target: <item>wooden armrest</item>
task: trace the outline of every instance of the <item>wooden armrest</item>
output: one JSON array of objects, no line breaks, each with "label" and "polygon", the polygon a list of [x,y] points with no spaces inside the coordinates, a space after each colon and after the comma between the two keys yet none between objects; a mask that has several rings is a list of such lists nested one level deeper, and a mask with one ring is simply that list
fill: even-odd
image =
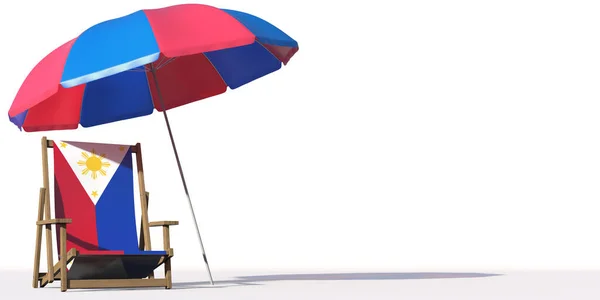
[{"label": "wooden armrest", "polygon": [[68,224],[72,223],[72,219],[62,218],[57,218],[59,219],[54,219],[37,221],[36,224],[37,225],[41,225],[64,224]]},{"label": "wooden armrest", "polygon": [[157,221],[153,222],[149,222],[149,227],[167,226],[170,226],[179,225],[179,222],[177,221]]}]

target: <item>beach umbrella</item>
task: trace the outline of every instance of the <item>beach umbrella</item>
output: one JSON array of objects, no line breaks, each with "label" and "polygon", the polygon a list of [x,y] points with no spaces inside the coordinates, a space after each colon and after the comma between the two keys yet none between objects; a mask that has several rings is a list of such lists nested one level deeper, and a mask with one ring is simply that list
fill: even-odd
[{"label": "beach umbrella", "polygon": [[297,42],[277,27],[258,17],[244,12],[199,4],[181,4],[161,8],[140,10],[127,15],[96,24],[54,50],[41,60],[32,70],[21,85],[8,111],[9,120],[21,130],[28,132],[59,130],[72,130],[80,127],[91,127],[128,119],[150,115],[156,110],[163,114],[186,196],[195,226],[203,257],[212,285],[213,280],[170,125],[167,110],[220,94],[230,89],[235,89],[282,68],[299,49]]}]

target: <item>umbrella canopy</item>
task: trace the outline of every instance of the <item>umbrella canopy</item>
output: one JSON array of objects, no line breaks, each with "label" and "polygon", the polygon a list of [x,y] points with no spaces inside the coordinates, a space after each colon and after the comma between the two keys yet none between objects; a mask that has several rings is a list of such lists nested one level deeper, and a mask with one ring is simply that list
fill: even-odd
[{"label": "umbrella canopy", "polygon": [[[75,129],[80,126],[89,127],[152,114],[154,110],[163,111],[223,93],[229,88],[234,89],[277,70],[287,63],[298,50],[298,43],[280,29],[262,19],[247,13],[199,4],[182,4],[162,8],[141,10],[125,16],[96,24],[50,53],[35,66],[21,86],[8,112],[10,121],[26,132]],[[155,80],[160,82],[163,101],[159,97]]]}]

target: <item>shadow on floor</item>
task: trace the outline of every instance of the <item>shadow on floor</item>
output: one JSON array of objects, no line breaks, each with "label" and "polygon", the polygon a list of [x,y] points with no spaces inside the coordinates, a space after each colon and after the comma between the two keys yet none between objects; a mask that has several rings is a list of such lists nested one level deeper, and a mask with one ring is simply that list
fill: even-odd
[{"label": "shadow on floor", "polygon": [[[402,280],[435,279],[448,279],[471,278],[489,277],[494,276],[499,276],[502,274],[474,273],[454,273],[422,272],[420,273],[331,273],[309,274],[287,274],[269,275],[247,276],[236,277],[236,279],[215,282],[215,287],[221,284],[230,285],[259,285],[264,282],[283,281],[343,281],[354,280],[358,281],[373,280]],[[196,282],[181,282],[173,283],[173,288],[200,287],[211,287],[209,281],[198,281]]]},{"label": "shadow on floor", "polygon": [[[283,281],[347,281],[352,280],[356,281],[379,280],[409,280],[432,279],[453,279],[476,278],[498,276],[503,274],[473,273],[450,273],[428,272],[420,272],[418,273],[330,273],[308,274],[279,274],[271,275],[241,276],[231,280],[214,281],[215,285],[211,286],[209,281],[179,282],[173,282],[173,289],[191,289],[214,288],[222,288],[238,286],[261,285],[266,282]],[[134,290],[164,290],[164,288],[127,288],[129,289],[75,290],[69,290],[68,292],[114,291],[117,290],[121,291]]]}]

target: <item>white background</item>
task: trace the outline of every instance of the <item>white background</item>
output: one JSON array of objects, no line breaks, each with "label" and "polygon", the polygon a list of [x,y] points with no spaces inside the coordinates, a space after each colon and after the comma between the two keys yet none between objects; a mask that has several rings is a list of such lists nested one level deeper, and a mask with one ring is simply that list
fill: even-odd
[{"label": "white background", "polygon": [[[301,268],[327,270],[363,269],[422,270],[527,269],[600,268],[599,208],[600,158],[600,38],[600,5],[595,1],[326,1],[239,1],[204,1],[206,4],[249,12],[268,20],[299,41],[300,50],[286,68],[246,86],[169,112],[211,267],[217,269],[274,268]],[[180,219],[181,225],[173,228],[174,269],[204,267],[162,115],[156,112],[150,116],[89,129],[44,133],[22,133],[6,119],[0,126],[0,215],[2,239],[0,268],[32,268],[38,188],[42,185],[40,138],[127,143],[143,144],[147,187],[151,194],[150,220]],[[177,1],[36,1],[0,1],[1,58],[0,107],[5,113],[29,70],[50,51],[95,23],[139,10],[181,3]],[[154,249],[161,249],[161,231],[152,229]]]}]

